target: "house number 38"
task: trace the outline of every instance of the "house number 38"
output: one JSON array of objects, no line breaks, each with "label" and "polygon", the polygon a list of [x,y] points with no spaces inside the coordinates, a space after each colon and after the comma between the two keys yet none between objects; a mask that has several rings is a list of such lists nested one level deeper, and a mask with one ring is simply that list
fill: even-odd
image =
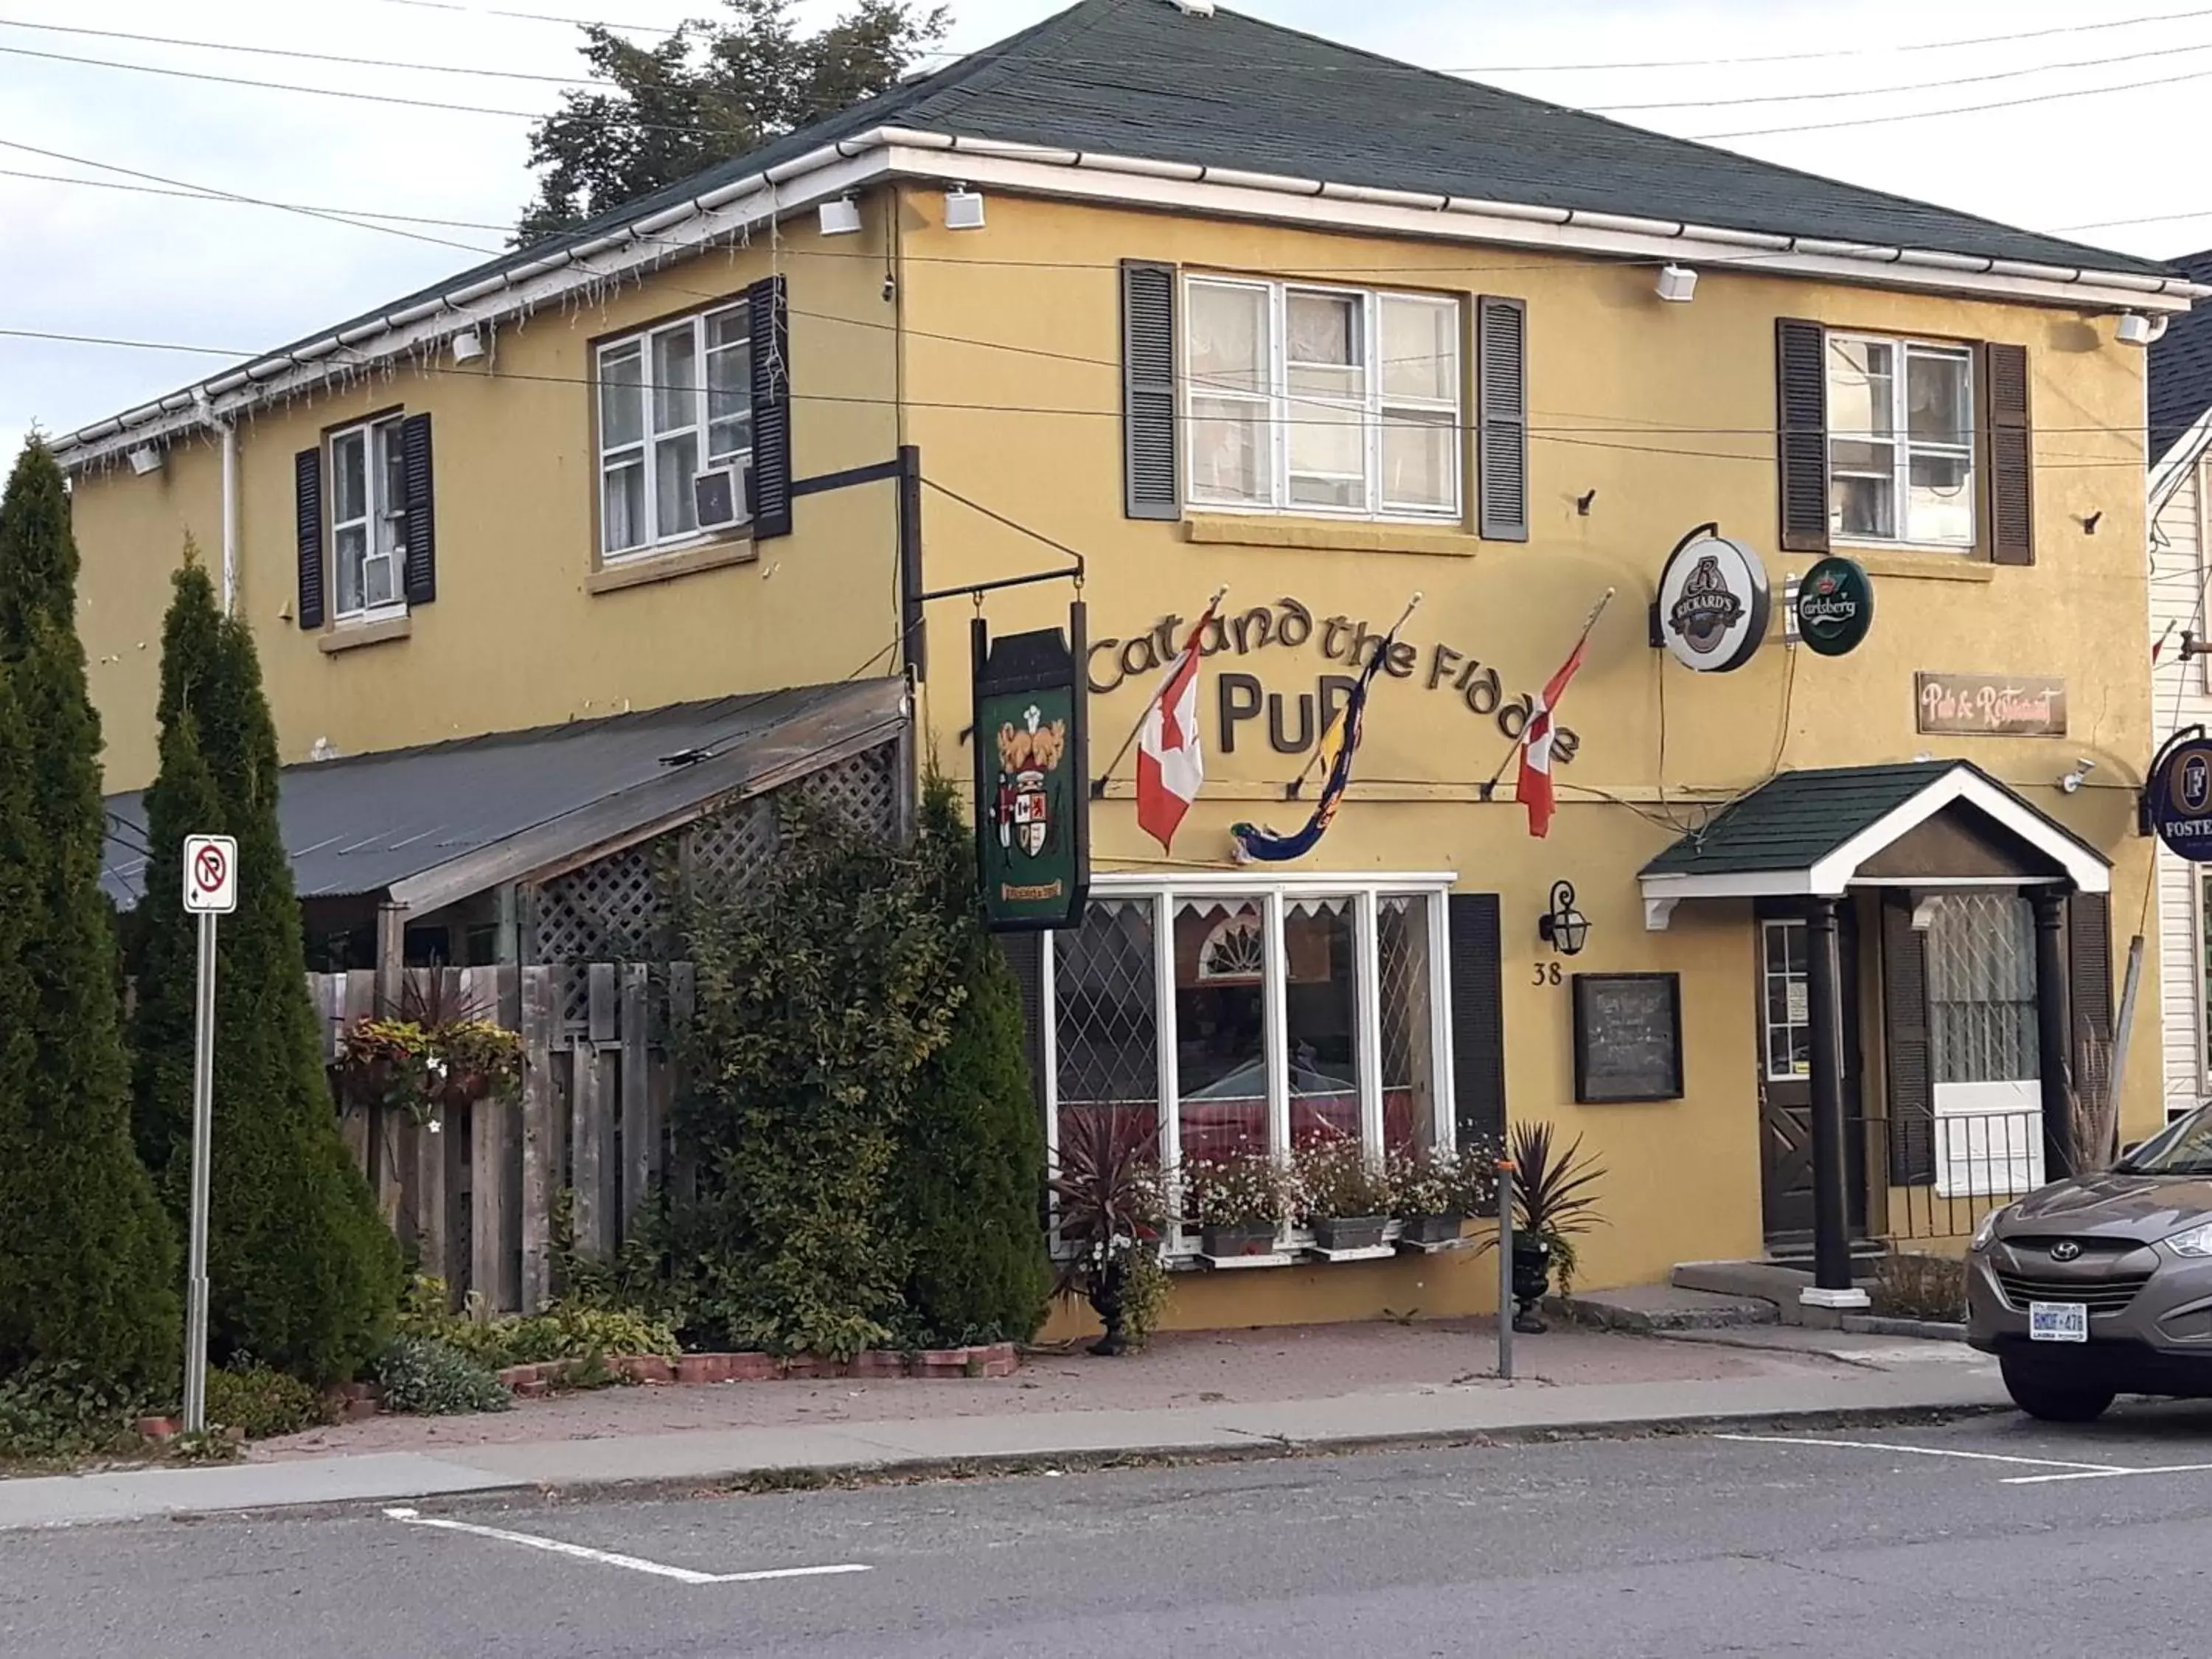
[{"label": "house number 38", "polygon": [[1561,965],[1555,962],[1540,962],[1534,964],[1534,975],[1531,983],[1537,986],[1559,986],[1564,982]]}]

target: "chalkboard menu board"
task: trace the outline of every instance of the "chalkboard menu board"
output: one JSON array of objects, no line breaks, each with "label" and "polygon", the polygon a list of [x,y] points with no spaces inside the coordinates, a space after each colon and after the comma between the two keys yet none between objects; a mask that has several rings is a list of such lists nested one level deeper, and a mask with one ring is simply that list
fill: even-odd
[{"label": "chalkboard menu board", "polygon": [[1679,978],[1672,973],[1573,975],[1575,1097],[1583,1104],[1676,1099],[1683,1094]]}]

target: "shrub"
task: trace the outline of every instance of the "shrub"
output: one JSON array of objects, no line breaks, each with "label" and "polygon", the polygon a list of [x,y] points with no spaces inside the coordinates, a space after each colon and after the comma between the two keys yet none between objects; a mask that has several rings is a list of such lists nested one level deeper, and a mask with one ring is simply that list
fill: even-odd
[{"label": "shrub", "polygon": [[1965,1263],[1956,1258],[1899,1252],[1884,1256],[1877,1265],[1875,1285],[1870,1297],[1875,1313],[1888,1316],[1948,1322],[1959,1322],[1966,1318]]},{"label": "shrub", "polygon": [[667,1324],[637,1310],[563,1300],[538,1315],[481,1318],[450,1312],[447,1288],[441,1279],[418,1275],[411,1280],[400,1304],[399,1326],[401,1335],[432,1340],[461,1352],[490,1370],[559,1360],[585,1360],[629,1355],[655,1355],[672,1358],[680,1352],[675,1334]]},{"label": "shrub", "polygon": [[402,1335],[387,1346],[375,1361],[374,1376],[382,1393],[382,1408],[392,1413],[434,1415],[502,1411],[513,1408],[513,1394],[486,1364],[446,1341],[419,1335]]},{"label": "shrub", "polygon": [[297,1378],[252,1363],[234,1364],[210,1370],[207,1376],[207,1416],[210,1424],[241,1431],[251,1440],[295,1433],[332,1420],[328,1401],[316,1389]]},{"label": "shrub", "polygon": [[133,1426],[149,1403],[131,1389],[103,1381],[77,1362],[37,1362],[0,1380],[0,1461],[62,1461],[100,1453],[143,1449]]}]

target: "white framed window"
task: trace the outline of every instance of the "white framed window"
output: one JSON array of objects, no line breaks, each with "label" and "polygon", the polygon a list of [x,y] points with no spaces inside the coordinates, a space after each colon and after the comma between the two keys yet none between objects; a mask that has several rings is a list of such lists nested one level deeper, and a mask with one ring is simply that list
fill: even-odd
[{"label": "white framed window", "polygon": [[[1049,933],[1044,952],[1048,1145],[1060,1145],[1060,1126],[1079,1114],[1111,1115],[1157,1139],[1161,1169],[1171,1172],[1185,1159],[1262,1151],[1283,1158],[1315,1138],[1355,1137],[1372,1158],[1417,1147],[1452,1148],[1455,1138],[1444,937],[1449,876],[1316,877],[1290,882],[1202,877],[1172,882],[1099,876],[1081,928]],[[1194,1249],[1193,1237],[1170,1245]]]},{"label": "white framed window", "polygon": [[1811,1034],[1809,998],[1809,963],[1807,926],[1801,919],[1776,919],[1762,922],[1765,1073],[1770,1081],[1802,1082],[1811,1076]]},{"label": "white framed window", "polygon": [[1977,540],[1973,352],[1966,345],[1830,332],[1826,347],[1831,535],[1843,542],[1972,548]]},{"label": "white framed window", "polygon": [[1196,507],[1382,519],[1449,520],[1460,516],[1464,421],[1461,306],[1451,298],[1260,280],[1194,276],[1186,280],[1184,380],[1188,501]]},{"label": "white framed window", "polygon": [[331,491],[331,527],[334,583],[333,619],[340,623],[374,621],[405,611],[404,577],[406,526],[406,486],[401,442],[401,418],[396,416],[335,432],[328,441]]},{"label": "white framed window", "polygon": [[740,302],[599,345],[597,355],[601,554],[607,560],[650,552],[718,532],[744,522],[753,446],[748,307]]}]

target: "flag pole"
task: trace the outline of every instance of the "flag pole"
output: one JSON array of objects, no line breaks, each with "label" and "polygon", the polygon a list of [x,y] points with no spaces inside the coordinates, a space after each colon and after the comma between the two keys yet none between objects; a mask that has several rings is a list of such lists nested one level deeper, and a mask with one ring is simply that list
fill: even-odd
[{"label": "flag pole", "polygon": [[[1138,738],[1158,695],[1158,689],[1140,710],[1137,720],[1111,759],[1091,783],[1091,799],[1102,799],[1111,773],[1125,757]],[[1206,615],[1216,609],[1229,590],[1224,583],[1216,590],[1201,615],[1200,627]]]},{"label": "flag pole", "polygon": [[[1480,787],[1480,798],[1486,801],[1492,799],[1506,769],[1521,751],[1526,738],[1525,726],[1523,733],[1511,744],[1492,778]],[[1587,641],[1601,615],[1615,595],[1616,589],[1608,586],[1589,615],[1574,646],[1568,655],[1570,660]]]},{"label": "flag pole", "polygon": [[[1398,634],[1423,601],[1424,593],[1418,590],[1413,593],[1399,619],[1377,643],[1378,656],[1386,653]],[[1299,772],[1285,787],[1285,799],[1297,799],[1304,783],[1319,764],[1323,752],[1323,745],[1316,740],[1314,751]],[[1326,735],[1328,723],[1323,722],[1322,735]],[[1364,668],[1363,665],[1353,663],[1354,668]]]}]

